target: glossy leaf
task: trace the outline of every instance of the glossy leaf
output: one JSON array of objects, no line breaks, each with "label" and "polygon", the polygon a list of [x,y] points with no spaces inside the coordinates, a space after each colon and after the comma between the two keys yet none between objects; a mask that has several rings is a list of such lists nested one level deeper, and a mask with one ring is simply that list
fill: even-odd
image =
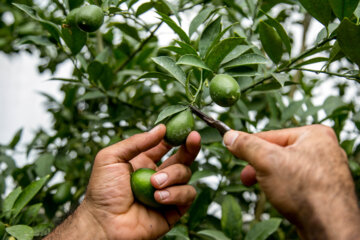
[{"label": "glossy leaf", "polygon": [[214,40],[215,40],[217,36],[221,31],[221,18],[219,17],[208,25],[204,30],[200,38],[199,44],[199,48],[200,56],[204,58],[209,48],[212,44]]},{"label": "glossy leaf", "polygon": [[188,225],[190,229],[191,230],[195,229],[204,219],[207,214],[207,210],[209,206],[212,201],[212,193],[210,189],[208,188],[204,188],[197,196],[191,207],[189,211],[189,216]]},{"label": "glossy leaf", "polygon": [[69,48],[71,51],[73,55],[75,55],[79,53],[86,43],[87,39],[87,33],[74,26],[65,26],[67,27],[62,27],[61,33],[64,40],[66,44]]},{"label": "glossy leaf", "polygon": [[319,0],[315,1],[311,0],[298,0],[301,4],[309,13],[311,15],[320,22],[324,25],[327,26],[332,19],[333,19],[332,10],[330,5],[329,0]]},{"label": "glossy leaf", "polygon": [[15,202],[13,208],[14,210],[13,217],[17,216],[20,212],[26,205],[40,190],[45,184],[49,177],[50,176],[45,176],[38,180],[29,184],[21,193]]},{"label": "glossy leaf", "polygon": [[189,55],[184,55],[180,57],[176,64],[187,65],[196,67],[204,69],[211,71],[212,71],[198,56],[194,55],[191,55],[187,54]]},{"label": "glossy leaf", "polygon": [[224,233],[232,240],[241,239],[242,233],[242,211],[240,206],[236,199],[234,197],[230,195],[226,195],[222,203],[222,208],[221,227]]},{"label": "glossy leaf", "polygon": [[181,85],[185,86],[186,78],[186,76],[183,70],[178,66],[174,60],[169,57],[165,56],[162,56],[158,57],[152,58],[153,61],[160,66],[170,73]]},{"label": "glossy leaf", "polygon": [[260,39],[263,47],[268,56],[269,56],[275,64],[279,63],[282,57],[283,52],[282,41],[279,35],[275,29],[271,26],[264,22],[260,22],[259,27]]},{"label": "glossy leaf", "polygon": [[359,3],[359,0],[329,0],[330,5],[335,15],[341,20],[345,17],[346,17],[350,18],[357,7]]},{"label": "glossy leaf", "polygon": [[15,225],[6,228],[6,232],[10,234],[12,236],[20,240],[32,240],[34,236],[34,232],[32,228],[28,226],[24,225]]},{"label": "glossy leaf", "polygon": [[290,81],[289,75],[288,74],[272,73],[271,75],[273,76],[276,81],[278,81],[278,82],[281,86],[282,87],[284,86],[285,82]]},{"label": "glossy leaf", "polygon": [[202,230],[198,232],[197,233],[197,234],[202,235],[211,239],[216,240],[230,240],[230,238],[226,237],[226,235],[222,232],[218,230],[212,229],[205,229],[207,230]]},{"label": "glossy leaf", "polygon": [[189,36],[191,37],[193,33],[197,31],[198,27],[205,22],[213,11],[213,9],[211,8],[205,8],[198,14],[197,14],[195,18],[191,21],[189,29]]},{"label": "glossy leaf", "polygon": [[4,200],[2,204],[2,210],[4,213],[8,213],[13,207],[14,204],[17,198],[18,198],[22,191],[21,187],[20,186],[16,188],[4,199]]},{"label": "glossy leaf", "polygon": [[360,42],[360,25],[357,25],[351,21],[347,18],[344,18],[337,30],[337,40],[341,48],[342,52],[359,66],[360,66],[360,48],[354,47],[355,46]]},{"label": "glossy leaf", "polygon": [[166,236],[171,237],[176,237],[177,240],[190,240],[188,230],[186,226],[184,225],[177,225],[169,231],[166,235]]},{"label": "glossy leaf", "polygon": [[228,38],[223,40],[216,45],[214,47],[206,58],[206,64],[216,73],[221,63],[224,59],[235,47],[239,45],[243,42],[243,38]]},{"label": "glossy leaf", "polygon": [[9,144],[8,146],[12,149],[14,149],[17,145],[19,142],[21,138],[23,129],[22,128],[18,130],[13,137],[13,138]]},{"label": "glossy leaf", "polygon": [[189,37],[187,35],[182,29],[182,28],[177,25],[171,18],[163,13],[159,12],[157,13],[161,16],[161,20],[163,20],[170,28],[174,30],[174,31],[181,39],[187,43],[191,42],[190,41]]},{"label": "glossy leaf", "polygon": [[35,166],[35,171],[36,173],[39,177],[43,177],[52,173],[51,167],[53,166],[54,159],[54,157],[52,154],[48,153],[47,153],[39,156],[36,160],[34,164]]},{"label": "glossy leaf", "polygon": [[158,116],[158,117],[154,124],[156,125],[157,124],[169,117],[173,115],[182,111],[183,111],[188,108],[188,106],[178,105],[172,105],[163,109]]},{"label": "glossy leaf", "polygon": [[247,234],[245,238],[245,240],[265,240],[279,228],[281,221],[281,219],[277,218],[273,218],[268,220],[257,223],[253,226]]},{"label": "glossy leaf", "polygon": [[260,55],[252,53],[248,54],[246,54],[239,57],[238,58],[231,61],[224,65],[225,68],[230,68],[242,66],[254,65],[263,64],[267,64],[268,62],[268,60],[264,57]]},{"label": "glossy leaf", "polygon": [[228,62],[237,58],[242,55],[254,47],[250,45],[238,45],[225,57],[221,63],[222,64],[224,64]]},{"label": "glossy leaf", "polygon": [[148,11],[152,8],[153,8],[153,3],[151,2],[146,2],[142,4],[137,8],[135,15],[137,17],[144,13]]}]

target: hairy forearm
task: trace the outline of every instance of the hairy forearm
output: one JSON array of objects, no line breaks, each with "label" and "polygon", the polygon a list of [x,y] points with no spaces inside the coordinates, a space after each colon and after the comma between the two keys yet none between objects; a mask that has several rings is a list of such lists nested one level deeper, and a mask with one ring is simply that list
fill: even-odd
[{"label": "hairy forearm", "polygon": [[102,239],[106,239],[105,235],[101,228],[97,222],[93,217],[90,212],[87,211],[85,206],[80,205],[76,211],[71,215],[61,224],[52,231],[49,235],[44,238],[44,240],[76,240],[81,239],[85,240]]},{"label": "hairy forearm", "polygon": [[[360,213],[355,194],[351,194],[331,198],[330,196],[325,197],[313,195],[313,198],[318,198],[317,201],[313,201],[311,205],[310,211],[303,215],[302,224],[297,229],[303,240],[323,239],[332,240],[355,240],[360,238]],[[322,198],[322,202],[318,200]]]}]

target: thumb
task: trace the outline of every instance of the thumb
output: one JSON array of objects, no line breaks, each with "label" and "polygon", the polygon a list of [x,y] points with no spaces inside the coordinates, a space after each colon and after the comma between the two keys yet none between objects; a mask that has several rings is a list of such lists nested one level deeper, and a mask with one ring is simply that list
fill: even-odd
[{"label": "thumb", "polygon": [[254,135],[238,131],[231,130],[226,133],[224,137],[224,143],[231,153],[232,153],[237,157],[250,163],[255,169],[255,170],[264,171],[268,170],[281,153],[282,147],[272,143],[266,141]]}]

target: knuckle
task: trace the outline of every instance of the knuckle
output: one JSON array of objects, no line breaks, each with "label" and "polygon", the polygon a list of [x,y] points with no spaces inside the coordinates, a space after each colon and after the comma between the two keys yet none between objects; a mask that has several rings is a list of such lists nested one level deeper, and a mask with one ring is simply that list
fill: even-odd
[{"label": "knuckle", "polygon": [[110,155],[108,148],[105,148],[101,150],[96,154],[95,160],[100,160],[105,158]]}]

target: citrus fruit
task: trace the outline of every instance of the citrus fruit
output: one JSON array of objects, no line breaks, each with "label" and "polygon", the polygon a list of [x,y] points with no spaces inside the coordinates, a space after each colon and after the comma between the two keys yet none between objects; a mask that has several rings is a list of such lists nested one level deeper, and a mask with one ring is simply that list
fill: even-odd
[{"label": "citrus fruit", "polygon": [[93,32],[99,29],[103,23],[104,19],[104,14],[101,8],[95,5],[89,5],[79,8],[75,13],[77,14],[75,18],[76,18],[76,22],[78,27],[82,30],[86,32]]},{"label": "citrus fruit", "polygon": [[173,146],[178,146],[184,143],[185,143],[186,139],[190,132],[194,129],[194,125],[195,125],[193,116],[190,110],[188,109],[177,114],[170,119],[166,124],[166,130],[165,141]]},{"label": "citrus fruit", "polygon": [[81,8],[76,8],[72,10],[71,10],[67,16],[66,19],[66,23],[71,26],[77,26],[77,20],[76,20],[78,13],[80,9]]},{"label": "citrus fruit", "polygon": [[154,193],[156,190],[152,185],[150,179],[153,174],[157,172],[156,171],[152,169],[146,168],[140,168],[131,174],[131,186],[134,196],[137,200],[145,205],[150,207],[157,208],[161,206],[161,204],[157,202],[156,201],[154,197]]},{"label": "citrus fruit", "polygon": [[228,107],[231,106],[236,103],[240,96],[240,87],[236,80],[232,77],[230,75],[224,74],[218,74],[211,80],[209,89],[210,91],[210,95],[213,101],[217,104],[224,107]]}]

